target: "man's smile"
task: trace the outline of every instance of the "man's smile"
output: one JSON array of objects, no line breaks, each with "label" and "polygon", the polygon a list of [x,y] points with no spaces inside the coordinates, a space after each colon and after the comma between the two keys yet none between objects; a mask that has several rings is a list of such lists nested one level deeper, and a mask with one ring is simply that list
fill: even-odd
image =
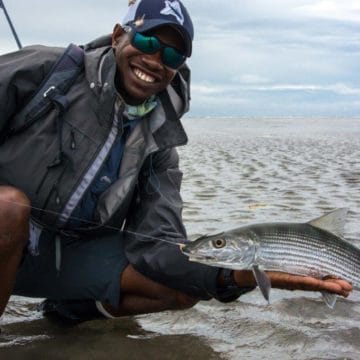
[{"label": "man's smile", "polygon": [[133,70],[133,72],[137,78],[145,82],[150,83],[154,83],[156,79],[152,76],[148,74],[147,74],[143,71],[136,67],[135,67],[131,69]]}]

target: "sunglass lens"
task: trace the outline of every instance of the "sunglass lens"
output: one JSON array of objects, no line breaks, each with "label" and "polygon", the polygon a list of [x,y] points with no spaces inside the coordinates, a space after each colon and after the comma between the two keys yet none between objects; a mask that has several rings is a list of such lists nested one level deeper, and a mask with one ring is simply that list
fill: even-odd
[{"label": "sunglass lens", "polygon": [[165,65],[171,68],[176,69],[180,67],[185,61],[186,57],[174,48],[162,45],[158,38],[154,36],[147,36],[140,33],[135,33],[132,39],[132,45],[137,49],[147,54],[154,54],[162,48],[162,60]]},{"label": "sunglass lens", "polygon": [[132,42],[134,47],[143,52],[148,54],[152,54],[158,51],[161,47],[161,45],[157,38],[152,36],[146,36],[139,33],[135,33],[134,37]]},{"label": "sunglass lens", "polygon": [[169,67],[176,69],[181,66],[184,62],[185,60],[185,56],[180,53],[175,49],[171,47],[164,47],[163,50],[163,54],[162,59],[164,64]]}]

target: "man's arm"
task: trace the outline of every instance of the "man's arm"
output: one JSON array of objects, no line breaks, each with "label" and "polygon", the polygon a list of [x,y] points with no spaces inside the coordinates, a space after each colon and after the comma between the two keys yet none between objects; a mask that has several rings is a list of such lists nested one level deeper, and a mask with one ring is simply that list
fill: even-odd
[{"label": "man's arm", "polygon": [[[170,288],[178,290],[198,299],[209,299],[213,297],[221,298],[221,293],[218,297],[218,281],[219,269],[190,261],[181,251],[177,244],[182,242],[187,238],[185,229],[182,220],[182,200],[180,196],[180,189],[182,174],[178,167],[178,156],[175,149],[168,149],[153,155],[144,166],[139,182],[139,192],[131,210],[125,230],[126,253],[129,260],[136,270],[155,281],[160,283]],[[232,289],[231,294],[235,300],[242,292],[238,289]]]}]

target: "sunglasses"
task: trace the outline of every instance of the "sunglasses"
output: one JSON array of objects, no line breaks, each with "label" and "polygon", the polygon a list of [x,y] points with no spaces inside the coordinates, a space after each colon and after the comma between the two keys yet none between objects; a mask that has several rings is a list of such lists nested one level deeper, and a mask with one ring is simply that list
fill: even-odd
[{"label": "sunglasses", "polygon": [[179,68],[186,60],[186,56],[181,53],[180,51],[175,48],[163,43],[158,37],[154,36],[148,36],[134,31],[131,41],[131,45],[138,50],[146,54],[154,54],[160,50],[161,50],[161,58],[164,65],[175,70]]}]

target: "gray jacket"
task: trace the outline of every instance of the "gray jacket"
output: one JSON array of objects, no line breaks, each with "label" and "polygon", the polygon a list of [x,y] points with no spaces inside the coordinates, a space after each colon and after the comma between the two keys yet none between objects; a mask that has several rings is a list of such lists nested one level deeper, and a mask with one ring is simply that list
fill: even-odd
[{"label": "gray jacket", "polygon": [[[187,138],[179,119],[189,108],[189,71],[185,66],[167,89],[161,104],[137,125],[126,142],[119,177],[100,197],[96,211],[96,223],[74,231],[81,236],[89,231],[107,231],[112,228],[126,230],[118,235],[123,237],[129,262],[140,272],[154,280],[200,299],[215,297],[225,301],[236,298],[240,293],[236,290],[221,292],[216,286],[218,269],[190,262],[181,252],[179,247],[156,239],[164,239],[173,242],[185,241],[186,235],[181,216],[182,204],[180,189],[182,174],[178,167],[178,157],[175,147],[187,143]],[[115,137],[122,134],[122,105],[114,87],[114,79],[116,67],[109,37],[103,37],[85,46],[85,70],[78,78],[66,95],[70,105],[60,125],[56,110],[51,111],[30,126],[8,137],[0,145],[0,183],[14,186],[24,191],[29,197],[33,205],[32,217],[37,223],[67,235],[66,223],[87,187],[92,174],[101,166]],[[0,135],[6,135],[19,111],[29,100],[64,49],[55,47],[31,46],[17,52],[0,56]],[[56,161],[60,143],[64,156],[61,161]],[[119,114],[114,113],[116,100],[120,108]]]}]

